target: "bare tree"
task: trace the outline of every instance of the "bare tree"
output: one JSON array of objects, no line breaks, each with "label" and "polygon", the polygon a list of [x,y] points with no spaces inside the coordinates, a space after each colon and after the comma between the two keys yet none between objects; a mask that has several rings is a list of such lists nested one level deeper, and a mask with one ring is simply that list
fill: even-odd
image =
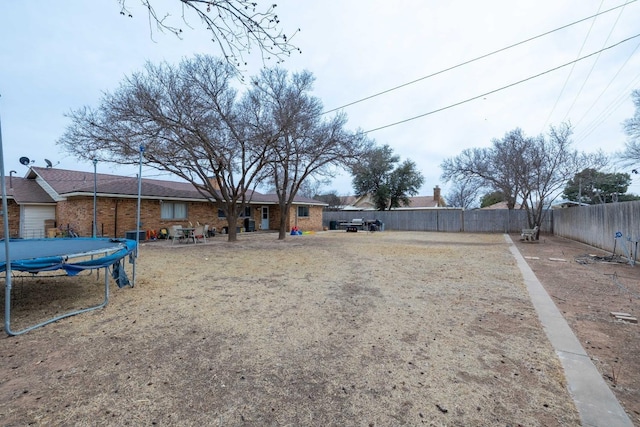
[{"label": "bare tree", "polygon": [[255,105],[249,97],[239,100],[236,91],[229,86],[229,81],[234,78],[235,70],[224,61],[207,56],[197,56],[191,60],[184,60],[177,67],[166,64],[154,65],[147,63],[144,71],[126,78],[115,92],[104,94],[100,105],[95,109],[83,107],[68,114],[72,122],[58,142],[64,149],[81,159],[94,159],[121,164],[138,164],[139,147],[144,147],[143,164],[159,170],[169,172],[193,184],[199,192],[224,212],[229,223],[228,240],[236,241],[236,222],[256,184],[265,160],[271,135],[266,136],[250,123],[255,113]]},{"label": "bare tree", "polygon": [[342,204],[342,200],[337,194],[336,190],[332,190],[327,193],[320,195],[318,194],[313,197],[315,199],[323,202],[327,204],[325,210],[331,211],[340,209],[339,208]]},{"label": "bare tree", "polygon": [[306,180],[301,183],[299,190],[299,194],[304,197],[311,198],[315,198],[320,192],[322,188],[330,183],[330,179],[316,179],[312,177]]},{"label": "bare tree", "polygon": [[[139,0],[148,13],[149,25],[153,35],[153,26],[160,32],[167,31],[181,38],[184,26],[192,28],[193,21],[198,21],[210,32],[213,42],[217,44],[224,58],[238,71],[247,64],[245,58],[255,50],[260,52],[263,64],[274,59],[278,65],[294,51],[300,52],[300,49],[291,44],[291,38],[299,29],[288,37],[279,27],[281,21],[275,12],[277,5],[272,2],[266,9],[260,10],[256,2],[244,0],[175,0],[175,15],[169,10],[158,10],[154,5],[158,1],[150,0]],[[128,5],[131,0],[119,0],[121,15],[133,18],[133,14]]]},{"label": "bare tree", "polygon": [[567,182],[574,177],[577,172],[589,167],[601,168],[606,165],[608,160],[606,156],[600,152],[589,154],[581,153],[571,148],[571,142],[572,128],[565,123],[557,127],[551,127],[547,138],[541,136],[535,139],[535,143],[528,147],[525,159],[527,167],[520,176],[523,202],[528,215],[529,227],[540,226],[545,215],[546,210],[555,199],[560,196]]},{"label": "bare tree", "polygon": [[289,219],[288,215],[295,197],[303,183],[311,177],[321,178],[333,176],[337,170],[359,156],[368,142],[362,134],[345,131],[346,117],[343,113],[330,117],[322,116],[323,106],[319,99],[310,95],[314,79],[310,72],[294,73],[290,76],[283,68],[264,69],[254,81],[250,95],[261,107],[261,113],[258,120],[263,133],[273,135],[276,143],[270,145],[268,164],[265,177],[274,187],[277,195],[281,212],[279,228],[279,239],[285,239]]},{"label": "bare tree", "polygon": [[623,166],[633,167],[632,172],[637,174],[640,168],[638,166],[640,163],[640,90],[634,90],[632,93],[633,102],[635,106],[635,112],[633,117],[624,121],[623,126],[628,139],[625,145],[625,150],[619,154],[619,157]]},{"label": "bare tree", "polygon": [[563,124],[558,127],[551,127],[548,137],[526,137],[520,129],[509,132],[501,140],[493,139],[491,147],[482,149],[466,149],[459,156],[447,159],[442,163],[443,177],[446,181],[472,179],[486,188],[502,192],[505,196],[509,209],[513,209],[518,200],[527,211],[529,224],[531,228],[542,223],[547,207],[559,196],[564,185],[579,171],[587,167],[602,167],[608,159],[601,153],[585,154],[572,149],[570,137],[572,133],[570,126]]},{"label": "bare tree", "polygon": [[481,187],[482,186],[478,184],[472,179],[464,179],[455,182],[451,191],[446,197],[447,205],[451,207],[460,207],[464,209],[470,209],[476,207],[478,204],[478,198]]},{"label": "bare tree", "polygon": [[441,166],[443,170],[442,178],[447,181],[461,182],[467,180],[473,180],[478,185],[501,191],[505,196],[508,208],[513,209],[516,204],[516,200],[521,193],[521,175],[527,173],[523,170],[528,168],[524,153],[533,140],[524,136],[522,130],[518,128],[505,134],[503,139],[492,139],[492,147],[465,149],[460,155],[444,160]]}]

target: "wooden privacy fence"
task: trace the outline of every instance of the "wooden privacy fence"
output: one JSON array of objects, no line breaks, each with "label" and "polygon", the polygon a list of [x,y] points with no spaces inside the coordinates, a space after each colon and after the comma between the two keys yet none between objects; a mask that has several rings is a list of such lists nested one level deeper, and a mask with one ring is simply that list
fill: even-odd
[{"label": "wooden privacy fence", "polygon": [[[640,248],[640,201],[632,201],[550,210],[546,211],[541,229],[541,233],[550,233],[587,244],[617,254],[640,260],[636,253]],[[412,231],[519,233],[529,227],[525,210],[490,209],[486,210],[467,210],[447,208],[434,209],[385,211],[340,211],[323,213],[323,226],[331,228],[331,222],[350,221],[355,218],[382,221],[385,230]]]},{"label": "wooden privacy fence", "polygon": [[[640,241],[640,201],[631,201],[570,208],[566,209],[561,209],[554,211],[553,234],[585,243],[604,250],[613,252],[614,246],[618,255],[636,254],[636,242]],[[616,233],[620,236],[617,240]]]},{"label": "wooden privacy fence", "polygon": [[[323,213],[323,226],[329,228],[333,225],[359,218],[367,220],[378,220],[383,223],[385,230],[413,231],[466,232],[485,232],[518,233],[524,228],[530,228],[527,219],[526,212],[522,210],[494,209],[480,210],[466,210],[454,208],[439,208],[435,209],[380,211],[327,211]],[[552,232],[551,210],[547,212],[541,228],[543,232]]]}]

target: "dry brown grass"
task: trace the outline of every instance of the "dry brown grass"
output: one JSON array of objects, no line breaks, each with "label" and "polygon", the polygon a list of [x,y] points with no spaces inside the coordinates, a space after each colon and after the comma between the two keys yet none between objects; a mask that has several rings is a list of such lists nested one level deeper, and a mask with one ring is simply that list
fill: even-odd
[{"label": "dry brown grass", "polygon": [[[67,319],[18,337],[4,338],[0,343],[0,416],[3,425],[282,425],[390,426],[407,425],[461,426],[522,425],[530,426],[579,425],[579,418],[565,384],[561,366],[545,336],[503,236],[404,232],[360,233],[328,232],[276,240],[276,235],[250,233],[233,245],[217,237],[207,245],[185,245],[156,242],[141,246],[135,289],[114,289],[108,308]],[[93,277],[57,279],[57,284],[25,282],[16,286],[14,318],[23,325],[62,309],[101,300],[102,282]]]}]

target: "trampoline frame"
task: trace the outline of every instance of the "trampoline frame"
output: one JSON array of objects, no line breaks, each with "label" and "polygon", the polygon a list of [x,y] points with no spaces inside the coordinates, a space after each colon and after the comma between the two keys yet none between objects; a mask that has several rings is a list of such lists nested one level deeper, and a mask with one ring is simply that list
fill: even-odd
[{"label": "trampoline frame", "polygon": [[[99,238],[70,238],[68,239],[37,239],[11,240],[7,243],[16,245],[37,242],[45,245],[50,243],[63,244],[67,241],[71,241],[75,243],[112,243],[106,247],[67,254],[58,254],[44,258],[19,259],[7,260],[6,253],[4,255],[4,260],[0,262],[0,272],[5,272],[5,332],[10,336],[20,335],[30,331],[65,318],[106,307],[109,300],[109,268],[121,263],[126,256],[134,253],[138,246],[136,240]],[[64,270],[69,276],[73,276],[84,270],[98,270],[103,267],[105,277],[104,288],[104,299],[100,303],[86,308],[70,311],[17,331],[11,330],[11,270],[20,271],[34,274],[44,271]],[[135,270],[136,256],[131,256],[133,265]],[[101,254],[105,255],[100,258],[92,258]],[[74,259],[82,259],[74,263]],[[129,283],[133,287],[135,283]]]},{"label": "trampoline frame", "polygon": [[[10,326],[12,264],[10,247],[7,193],[6,188],[2,134],[1,117],[0,119],[0,184],[2,196],[2,224],[4,239],[3,238],[5,260],[2,271],[5,271],[5,332],[9,335],[18,335],[67,317],[104,307],[108,303],[109,293],[108,270],[109,265],[87,267],[97,269],[105,267],[105,298],[103,302],[95,306],[64,314],[19,331],[12,331]],[[131,249],[131,243],[125,243],[126,253],[111,262],[111,266],[119,265],[123,257],[129,253],[133,267],[131,287],[135,286],[136,268],[136,259],[138,255],[139,233],[136,233],[136,238]],[[138,191],[136,221],[136,229],[139,229],[141,224],[140,219],[142,176],[142,165],[144,146],[140,145],[139,158]],[[92,239],[96,239],[96,197],[97,191],[95,178],[97,161],[94,157],[94,221]],[[76,274],[65,268],[64,263],[58,263],[70,275]],[[124,275],[122,273],[116,280],[119,286]],[[80,269],[84,269],[87,265],[82,265]],[[125,239],[124,242],[133,242]],[[22,266],[17,269],[20,270]]]}]

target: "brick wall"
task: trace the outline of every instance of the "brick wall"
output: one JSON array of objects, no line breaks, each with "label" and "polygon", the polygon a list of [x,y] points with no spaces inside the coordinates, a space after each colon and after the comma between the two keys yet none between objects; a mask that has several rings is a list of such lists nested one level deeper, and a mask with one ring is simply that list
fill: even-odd
[{"label": "brick wall", "polygon": [[60,230],[72,230],[79,235],[86,237],[92,235],[91,228],[93,217],[93,198],[80,198],[76,199],[58,202],[56,208],[56,221]]},{"label": "brick wall", "polygon": [[[184,220],[160,220],[160,200],[141,200],[140,220],[142,224],[141,230],[159,230],[175,224],[189,226],[189,222],[194,223],[209,224],[210,228],[215,227],[219,233],[227,224],[226,218],[218,218],[218,208],[211,203],[203,202],[188,203],[188,218]],[[136,230],[137,199],[97,198],[97,233],[106,237],[124,237],[127,231]],[[92,235],[93,210],[93,197],[79,197],[58,202],[56,208],[56,220],[59,229],[65,230],[69,227],[75,231],[78,235],[88,237]],[[309,217],[297,217],[297,209],[294,205],[290,214],[288,232],[295,224],[303,231],[318,231],[322,229],[322,207],[309,206]],[[12,200],[8,200],[9,224],[9,231],[10,237],[18,237],[20,228],[20,207]],[[269,205],[270,220],[269,225],[269,230],[278,230],[280,211],[278,206]],[[258,230],[261,223],[261,210],[253,208],[251,212]],[[243,227],[245,218],[240,218],[237,223],[237,227]],[[4,227],[0,227],[0,238],[4,238]]]},{"label": "brick wall", "polygon": [[[9,236],[11,238],[15,238],[19,237],[20,229],[20,207],[16,204],[14,200],[9,199],[7,202],[8,214]],[[0,238],[4,238],[4,217],[0,215],[0,220],[2,220],[2,224],[0,224]]]},{"label": "brick wall", "polygon": [[305,231],[318,231],[322,230],[322,217],[323,211],[322,207],[309,206],[309,217],[298,217],[297,215],[298,211],[297,206],[292,206],[291,213],[289,219],[289,231],[293,226],[297,226],[300,230]]},{"label": "brick wall", "polygon": [[[288,221],[287,231],[296,226],[303,231],[322,231],[322,216],[323,212],[322,207],[314,206],[309,206],[309,217],[297,217],[297,207],[295,204],[291,209]],[[270,229],[278,231],[280,218],[280,211],[279,206],[270,206]]]},{"label": "brick wall", "polygon": [[[141,230],[158,230],[176,225],[188,226],[192,223],[209,224],[210,228],[215,227],[218,232],[228,225],[226,218],[219,218],[217,206],[207,202],[193,202],[187,203],[187,220],[161,220],[161,202],[157,200],[142,200],[141,202],[140,214]],[[137,199],[97,198],[97,233],[106,237],[124,237],[127,231],[136,230]],[[93,197],[78,197],[59,202],[57,206],[57,224],[63,229],[70,227],[81,236],[92,236],[93,208]],[[322,230],[322,207],[310,207],[310,217],[296,218],[296,215],[291,215],[289,229],[297,224],[301,230]],[[269,229],[277,230],[279,218],[279,210],[277,206],[270,205],[270,224]],[[261,222],[261,210],[253,208],[251,212],[257,229]],[[237,227],[243,227],[245,218],[238,218]],[[296,207],[293,212],[297,213]]]},{"label": "brick wall", "polygon": [[[140,215],[141,230],[153,230],[158,231],[163,228],[168,228],[173,225],[181,225],[186,227],[195,223],[209,224],[211,228],[215,227],[218,231],[228,224],[225,218],[218,218],[217,207],[207,202],[193,202],[187,203],[187,219],[181,220],[161,220],[161,202],[157,200],[141,200]],[[98,234],[107,237],[124,237],[127,231],[135,230],[137,211],[137,199],[97,198],[97,216]],[[93,197],[78,197],[59,202],[57,208],[57,216],[58,224],[65,230],[68,226],[81,236],[92,236],[93,206]],[[242,226],[243,219],[238,219],[238,226]]]}]

